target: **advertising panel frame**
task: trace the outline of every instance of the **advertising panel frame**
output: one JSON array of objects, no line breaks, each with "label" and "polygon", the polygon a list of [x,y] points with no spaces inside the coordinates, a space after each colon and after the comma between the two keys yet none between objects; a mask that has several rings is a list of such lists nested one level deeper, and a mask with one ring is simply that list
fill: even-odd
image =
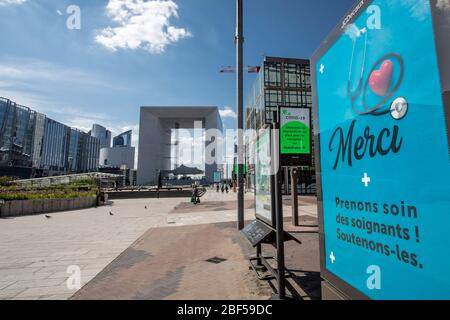
[{"label": "advertising panel frame", "polygon": [[[355,3],[313,55],[311,59],[311,66],[313,114],[315,153],[316,176],[317,182],[317,196],[319,229],[321,277],[329,284],[340,293],[341,298],[359,300],[371,300],[368,296],[348,283],[343,279],[327,270],[326,267],[326,249],[324,229],[324,212],[321,159],[321,138],[319,120],[317,83],[318,71],[316,68],[318,62],[329,50],[345,31],[345,27],[359,18],[375,0],[362,0]],[[450,52],[450,46],[443,43],[444,35],[448,31],[445,27],[449,28],[450,26],[442,24],[442,13],[436,9],[438,0],[428,0],[431,8],[431,13],[433,24],[433,31],[435,36],[436,52],[442,90],[442,100],[444,108],[447,133],[447,139],[450,139],[449,135],[450,123],[450,87],[449,89],[450,77],[449,72],[444,70],[450,70],[450,59],[448,59]],[[450,157],[450,144],[449,146],[449,159]],[[446,83],[446,87],[442,85]]]},{"label": "advertising panel frame", "polygon": [[[256,178],[258,167],[257,160],[259,156],[258,155],[256,150],[259,139],[265,134],[267,134],[269,138],[270,151],[270,155],[272,155],[273,145],[273,138],[271,133],[272,129],[272,125],[267,125],[259,131],[257,136],[257,140],[255,146],[255,215],[256,219],[261,221],[273,228],[277,227],[276,226],[275,198],[274,195],[275,187],[275,183],[273,175],[269,176],[270,191],[271,213],[271,221],[264,216],[258,213],[257,200],[257,178]],[[271,159],[271,167],[273,164],[273,159]]]},{"label": "advertising panel frame", "polygon": [[[311,167],[313,164],[312,152],[313,148],[313,136],[312,127],[313,123],[312,116],[312,109],[307,107],[294,107],[279,105],[277,112],[277,120],[280,125],[279,144],[280,148],[279,149],[279,153],[280,165],[288,167],[293,166],[305,166]],[[309,146],[310,150],[309,154],[282,154],[281,149],[282,151],[282,136],[281,132],[282,126],[281,120],[282,114],[281,109],[306,110],[309,114],[309,123],[310,137]]]}]

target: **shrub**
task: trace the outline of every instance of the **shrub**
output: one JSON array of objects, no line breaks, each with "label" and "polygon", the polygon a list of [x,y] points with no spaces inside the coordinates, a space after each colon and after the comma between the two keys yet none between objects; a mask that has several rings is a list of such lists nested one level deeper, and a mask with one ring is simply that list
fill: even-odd
[{"label": "shrub", "polygon": [[56,193],[35,193],[20,192],[16,193],[0,193],[0,199],[5,201],[28,200],[54,199],[71,199],[76,198],[93,197],[97,196],[95,192],[78,192]]},{"label": "shrub", "polygon": [[5,187],[13,185],[13,184],[16,179],[12,177],[5,176],[1,176],[3,177],[0,177],[0,186],[4,186]]}]

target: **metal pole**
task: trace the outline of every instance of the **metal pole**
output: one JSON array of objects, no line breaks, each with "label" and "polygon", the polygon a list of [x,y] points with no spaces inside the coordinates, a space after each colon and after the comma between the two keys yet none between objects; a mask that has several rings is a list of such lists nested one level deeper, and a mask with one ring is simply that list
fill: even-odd
[{"label": "metal pole", "polygon": [[[278,293],[278,298],[282,300],[286,299],[286,289],[285,266],[284,236],[283,214],[282,193],[281,182],[282,178],[281,167],[279,164],[279,124],[277,121],[274,125],[272,144],[273,142],[272,161],[274,163],[275,177],[275,191],[274,189],[275,197],[276,221],[276,245],[277,249]],[[275,116],[274,119],[278,119]]]},{"label": "metal pole", "polygon": [[244,183],[243,179],[244,159],[243,150],[244,152],[243,139],[243,114],[244,116],[243,107],[243,45],[244,41],[243,32],[243,0],[236,0],[236,36],[235,40],[236,44],[236,54],[237,94],[237,128],[238,132],[237,136],[238,170],[237,174],[238,186],[238,229],[241,230],[244,228]]},{"label": "metal pole", "polygon": [[294,226],[299,226],[299,221],[298,200],[298,169],[296,168],[292,168],[291,173],[291,185],[292,205],[292,222]]}]

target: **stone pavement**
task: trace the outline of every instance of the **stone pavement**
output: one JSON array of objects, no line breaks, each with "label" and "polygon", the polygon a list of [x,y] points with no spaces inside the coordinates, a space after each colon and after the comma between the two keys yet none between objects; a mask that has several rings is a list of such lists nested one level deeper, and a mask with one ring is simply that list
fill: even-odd
[{"label": "stone pavement", "polygon": [[[250,299],[268,299],[272,291],[268,285],[257,281],[256,275],[249,271],[248,264],[246,257],[254,253],[247,241],[236,231],[235,223],[221,223],[214,224],[180,227],[168,229],[151,229],[140,238],[87,285],[72,297],[77,300],[106,299],[135,299],[142,300],[181,299],[212,300],[235,299],[241,300]],[[218,259],[218,261],[208,262],[212,258]]]},{"label": "stone pavement", "polygon": [[[78,266],[81,271],[81,286],[85,285],[145,233],[163,233],[171,228],[177,229],[183,226],[195,226],[207,228],[214,228],[210,224],[236,221],[235,194],[224,195],[208,192],[205,197],[201,206],[195,207],[185,203],[189,199],[154,199],[116,200],[109,206],[52,214],[49,220],[43,215],[4,219],[0,219],[0,299],[69,299],[78,289],[68,289],[67,282],[70,275],[67,271],[70,266]],[[251,220],[254,216],[254,210],[251,203],[252,195],[246,195],[246,219]],[[315,216],[315,205],[302,207],[303,214]],[[285,207],[285,215],[290,216],[289,207]],[[230,256],[230,261],[238,261],[237,257]]]}]

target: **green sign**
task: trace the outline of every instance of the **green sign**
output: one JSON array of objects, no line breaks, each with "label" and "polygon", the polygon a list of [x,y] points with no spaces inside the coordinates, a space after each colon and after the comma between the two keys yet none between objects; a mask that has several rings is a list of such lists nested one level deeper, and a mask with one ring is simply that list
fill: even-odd
[{"label": "green sign", "polygon": [[307,108],[280,107],[280,153],[283,155],[309,155],[311,152],[311,110]]},{"label": "green sign", "polygon": [[[236,175],[238,171],[238,165],[236,164],[234,164],[233,170],[233,174],[235,174]],[[243,167],[243,174],[246,175],[247,173],[247,165],[244,164]]]}]

